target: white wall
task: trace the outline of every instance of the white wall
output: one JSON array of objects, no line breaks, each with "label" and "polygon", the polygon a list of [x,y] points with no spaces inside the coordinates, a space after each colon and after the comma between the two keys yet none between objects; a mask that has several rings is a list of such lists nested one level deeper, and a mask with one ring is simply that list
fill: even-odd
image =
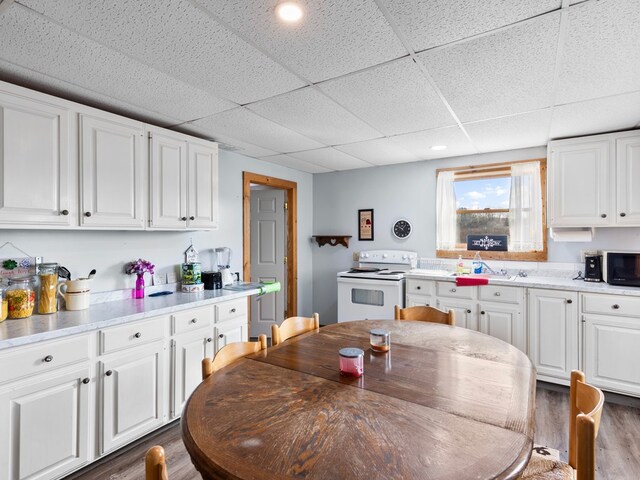
[{"label": "white wall", "polygon": [[249,171],[297,182],[298,186],[298,245],[299,311],[307,315],[312,309],[312,251],[308,239],[312,234],[312,221],[313,183],[311,174],[268,163],[231,152],[220,150],[219,169],[220,228],[216,231],[204,232],[147,232],[101,231],[19,230],[0,230],[0,245],[7,241],[34,256],[43,256],[45,261],[56,261],[70,269],[74,277],[87,275],[92,268],[98,269],[93,286],[94,291],[106,291],[133,287],[134,278],[123,273],[124,264],[139,257],[149,260],[156,264],[160,272],[177,271],[179,265],[184,261],[183,252],[189,246],[191,237],[196,248],[200,252],[203,269],[208,269],[213,256],[211,249],[225,245],[232,249],[231,270],[242,272],[242,171]]},{"label": "white wall", "polygon": [[[436,213],[435,208],[436,172],[438,168],[520,160],[546,157],[546,147],[534,148],[411,163],[314,175],[313,234],[328,234],[332,233],[352,235],[349,249],[339,246],[313,246],[313,264],[314,310],[320,314],[322,324],[335,322],[337,310],[336,299],[337,294],[336,273],[351,265],[353,252],[375,249],[395,249],[416,251],[423,257],[435,257],[435,243]],[[549,262],[580,262],[580,249],[640,249],[640,228],[612,229],[596,229],[595,241],[588,243],[557,243],[550,240],[548,244]],[[357,240],[357,211],[364,208],[374,208],[374,241],[361,242]],[[396,239],[391,232],[391,226],[398,218],[407,218],[413,225],[413,234],[406,240]]]}]

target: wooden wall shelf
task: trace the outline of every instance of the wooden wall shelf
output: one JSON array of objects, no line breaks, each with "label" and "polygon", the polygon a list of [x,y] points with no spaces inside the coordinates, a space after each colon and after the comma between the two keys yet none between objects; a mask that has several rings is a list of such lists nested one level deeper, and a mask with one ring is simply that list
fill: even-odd
[{"label": "wooden wall shelf", "polygon": [[348,249],[349,243],[349,239],[353,236],[347,235],[314,235],[313,237],[316,241],[320,247],[326,244],[333,246],[342,245]]}]

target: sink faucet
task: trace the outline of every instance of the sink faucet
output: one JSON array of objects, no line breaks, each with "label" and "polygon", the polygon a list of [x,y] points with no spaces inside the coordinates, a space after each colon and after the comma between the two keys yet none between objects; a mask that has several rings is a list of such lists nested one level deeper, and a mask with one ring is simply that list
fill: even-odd
[{"label": "sink faucet", "polygon": [[506,276],[508,271],[503,268],[502,270],[501,268],[499,273],[494,270],[488,265],[483,261],[479,262],[490,274],[497,275]]}]

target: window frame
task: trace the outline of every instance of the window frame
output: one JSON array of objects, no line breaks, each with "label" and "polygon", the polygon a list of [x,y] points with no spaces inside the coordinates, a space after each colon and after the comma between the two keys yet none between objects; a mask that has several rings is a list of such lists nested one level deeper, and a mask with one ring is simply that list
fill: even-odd
[{"label": "window frame", "polygon": [[[436,178],[439,173],[445,171],[454,171],[456,176],[467,179],[498,178],[510,175],[510,167],[515,164],[522,163],[539,162],[542,198],[542,213],[543,249],[526,252],[520,252],[480,251],[482,258],[486,260],[544,261],[548,260],[547,231],[547,208],[546,199],[547,193],[546,189],[547,179],[547,157],[507,162],[491,163],[480,165],[436,169]],[[456,246],[465,247],[452,250],[436,250],[436,258],[457,258],[461,256],[466,259],[472,259],[478,251],[472,250],[466,250],[466,244],[456,244]],[[510,209],[463,210],[457,209],[455,214],[468,213],[508,213]]]}]

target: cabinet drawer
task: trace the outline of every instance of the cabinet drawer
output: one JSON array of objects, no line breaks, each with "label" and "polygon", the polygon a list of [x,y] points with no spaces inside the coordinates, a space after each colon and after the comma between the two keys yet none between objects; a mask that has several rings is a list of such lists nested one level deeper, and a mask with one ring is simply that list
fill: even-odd
[{"label": "cabinet drawer", "polygon": [[247,298],[244,297],[239,299],[223,302],[215,305],[215,313],[216,323],[223,322],[232,319],[245,316],[247,315]]},{"label": "cabinet drawer", "polygon": [[487,285],[485,286],[480,286],[478,292],[479,300],[502,303],[520,303],[520,299],[522,298],[522,289],[518,287],[511,287]]},{"label": "cabinet drawer", "polygon": [[583,294],[582,309],[583,313],[589,313],[626,316],[640,317],[640,297],[631,297],[619,295]]},{"label": "cabinet drawer", "polygon": [[100,331],[100,353],[101,355],[163,339],[165,336],[165,326],[168,321],[168,317],[158,317],[153,319],[141,322],[137,322],[116,327],[105,329]]},{"label": "cabinet drawer", "polygon": [[431,296],[421,295],[406,295],[406,307],[419,306],[430,306],[435,307],[437,303],[435,297]]},{"label": "cabinet drawer", "polygon": [[454,282],[448,282],[436,281],[436,293],[438,297],[446,297],[464,299],[475,299],[476,286],[468,287],[460,287],[456,286]]},{"label": "cabinet drawer", "polygon": [[412,295],[429,295],[429,296],[434,294],[434,287],[435,281],[431,280],[413,279],[407,279],[406,284],[406,293]]},{"label": "cabinet drawer", "polygon": [[202,308],[192,309],[182,312],[177,313],[172,315],[172,335],[193,331],[206,327],[211,327],[213,324],[213,309],[210,307],[204,307]]},{"label": "cabinet drawer", "polygon": [[52,370],[60,367],[89,359],[90,353],[90,335],[84,335],[61,339],[32,346],[18,347],[10,350],[0,356],[0,383]]}]

